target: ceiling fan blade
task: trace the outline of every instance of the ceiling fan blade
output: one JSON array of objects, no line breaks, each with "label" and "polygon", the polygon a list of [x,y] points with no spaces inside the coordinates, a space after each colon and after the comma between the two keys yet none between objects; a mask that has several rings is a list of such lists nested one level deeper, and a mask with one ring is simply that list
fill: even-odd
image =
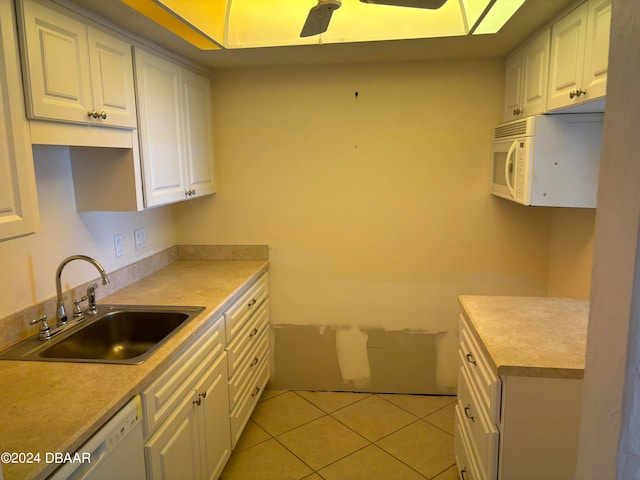
[{"label": "ceiling fan blade", "polygon": [[392,6],[407,7],[427,9],[438,9],[444,5],[447,0],[360,0],[362,3],[387,5]]},{"label": "ceiling fan blade", "polygon": [[339,8],[341,5],[341,1],[324,1],[320,0],[318,4],[311,8],[299,37],[306,37],[316,35],[324,32],[327,30],[333,11]]}]

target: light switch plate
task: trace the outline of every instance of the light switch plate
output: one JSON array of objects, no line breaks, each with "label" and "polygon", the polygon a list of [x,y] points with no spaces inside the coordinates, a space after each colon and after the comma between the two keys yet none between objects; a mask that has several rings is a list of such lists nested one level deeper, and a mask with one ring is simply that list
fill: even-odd
[{"label": "light switch plate", "polygon": [[138,250],[147,247],[147,244],[146,229],[143,227],[134,230],[135,245],[135,249]]}]

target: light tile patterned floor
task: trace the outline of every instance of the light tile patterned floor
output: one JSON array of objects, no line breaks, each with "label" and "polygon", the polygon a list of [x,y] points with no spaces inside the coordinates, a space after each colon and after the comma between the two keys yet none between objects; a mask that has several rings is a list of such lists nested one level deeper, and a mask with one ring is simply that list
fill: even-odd
[{"label": "light tile patterned floor", "polygon": [[458,480],[453,451],[453,428],[455,397],[438,396],[266,390],[258,404],[221,477],[222,480],[354,480],[362,479],[401,480]]}]

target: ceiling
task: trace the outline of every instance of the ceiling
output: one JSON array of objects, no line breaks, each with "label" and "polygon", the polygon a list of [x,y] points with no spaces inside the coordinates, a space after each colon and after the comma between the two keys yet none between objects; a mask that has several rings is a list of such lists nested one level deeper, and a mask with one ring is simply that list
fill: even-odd
[{"label": "ceiling", "polygon": [[[406,61],[460,58],[503,57],[573,4],[577,0],[528,0],[496,35],[452,36],[441,38],[423,38],[404,40],[367,41],[253,48],[239,48],[203,51],[193,46],[118,0],[68,0],[84,9],[97,14],[117,26],[149,40],[176,54],[202,65],[213,69],[226,67],[264,65],[347,63]],[[365,8],[376,8],[380,5],[364,5]],[[300,27],[306,16],[306,11],[300,21]],[[309,4],[310,0],[295,0]],[[336,11],[335,18],[342,12]],[[279,0],[268,0],[275,3]]]}]

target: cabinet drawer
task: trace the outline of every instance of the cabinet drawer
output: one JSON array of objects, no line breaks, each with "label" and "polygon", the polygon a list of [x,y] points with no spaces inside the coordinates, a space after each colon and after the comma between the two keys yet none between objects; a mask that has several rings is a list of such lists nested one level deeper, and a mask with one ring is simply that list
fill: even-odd
[{"label": "cabinet drawer", "polygon": [[458,391],[458,408],[461,415],[459,420],[464,424],[469,435],[469,441],[473,446],[471,450],[475,450],[479,469],[478,473],[492,479],[496,478],[499,440],[499,432],[495,424],[489,417],[479,401],[466,368],[460,368]]},{"label": "cabinet drawer", "polygon": [[461,315],[460,337],[461,359],[462,364],[468,367],[468,372],[471,378],[472,383],[476,386],[479,399],[487,412],[494,423],[499,423],[500,411],[501,381],[493,371],[488,361],[480,348],[466,319]]},{"label": "cabinet drawer", "polygon": [[232,448],[234,448],[243,431],[245,426],[253,411],[269,378],[269,366],[266,361],[262,366],[254,380],[241,398],[236,407],[231,413],[231,434]]},{"label": "cabinet drawer", "polygon": [[229,377],[232,377],[243,361],[245,356],[251,350],[261,337],[264,331],[268,328],[269,323],[268,306],[270,300],[266,299],[257,310],[234,337],[227,347],[229,367]]},{"label": "cabinet drawer", "polygon": [[229,381],[229,410],[232,411],[240,400],[247,390],[255,388],[254,381],[257,372],[261,370],[262,365],[268,363],[268,354],[269,350],[268,335],[268,331],[265,331],[258,340],[257,344],[247,355],[243,356],[243,360],[236,373]]},{"label": "cabinet drawer", "polygon": [[266,273],[253,285],[224,313],[226,328],[226,333],[228,340],[232,339],[252,313],[255,311],[268,296],[268,273]]},{"label": "cabinet drawer", "polygon": [[455,421],[454,450],[456,463],[461,480],[479,480],[484,477],[480,476],[472,445],[465,424],[465,419],[459,404],[455,408]]},{"label": "cabinet drawer", "polygon": [[149,435],[177,406],[186,393],[192,388],[197,378],[202,375],[207,365],[202,361],[209,355],[215,355],[224,352],[225,338],[224,322],[221,315],[214,320],[200,333],[195,341],[175,360],[165,369],[155,381],[140,394],[144,410],[143,421],[145,436]]}]

